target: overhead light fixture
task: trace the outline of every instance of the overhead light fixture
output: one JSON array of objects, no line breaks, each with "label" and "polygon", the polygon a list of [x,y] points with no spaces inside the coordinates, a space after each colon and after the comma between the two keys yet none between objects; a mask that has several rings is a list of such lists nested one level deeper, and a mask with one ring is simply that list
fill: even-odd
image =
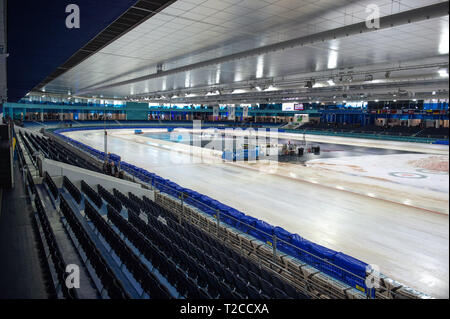
[{"label": "overhead light fixture", "polygon": [[187,93],[186,92],[185,97],[195,97],[196,95],[197,94]]},{"label": "overhead light fixture", "polygon": [[438,72],[441,78],[442,77],[447,77],[449,76],[448,71],[448,69],[444,68],[446,69],[442,69],[438,70]]},{"label": "overhead light fixture", "polygon": [[446,32],[442,32],[439,45],[439,49],[438,50],[439,54],[448,54],[449,52],[449,37],[448,26],[445,31]]},{"label": "overhead light fixture", "polygon": [[263,91],[262,90],[260,86],[256,86],[255,89],[259,91]]},{"label": "overhead light fixture", "polygon": [[434,91],[433,90],[432,95],[436,95],[436,91]]},{"label": "overhead light fixture", "polygon": [[331,51],[328,57],[328,61],[327,65],[328,69],[333,69],[337,67],[338,53],[337,51]]},{"label": "overhead light fixture", "polygon": [[395,100],[394,98],[393,102],[397,102],[396,98]]},{"label": "overhead light fixture", "polygon": [[246,92],[246,90],[242,89],[236,89],[232,91],[231,94],[241,94]]},{"label": "overhead light fixture", "polygon": [[221,93],[217,90],[215,91],[211,91],[205,94],[207,95],[204,96],[211,96],[218,95]]},{"label": "overhead light fixture", "polygon": [[375,102],[379,102],[378,98],[377,100],[376,98]]},{"label": "overhead light fixture", "polygon": [[334,86],[335,84],[334,80],[331,78],[327,81],[327,82],[329,86]]}]

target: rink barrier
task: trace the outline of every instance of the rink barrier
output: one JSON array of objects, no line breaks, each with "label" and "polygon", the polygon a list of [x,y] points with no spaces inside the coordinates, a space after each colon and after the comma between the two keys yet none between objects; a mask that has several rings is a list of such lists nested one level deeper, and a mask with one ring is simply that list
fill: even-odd
[{"label": "rink barrier", "polygon": [[433,144],[444,145],[449,145],[449,140],[437,140],[433,142]]},{"label": "rink barrier", "polygon": [[[110,153],[107,158],[119,165],[125,171],[162,192],[182,200],[209,215],[217,219],[218,223],[222,222],[260,240],[273,248],[274,257],[277,253],[282,252],[300,260],[310,265],[328,275],[364,293],[370,298],[375,298],[375,288],[367,288],[366,281],[367,273],[371,271],[370,265],[343,253],[335,251],[309,241],[297,234],[293,234],[280,227],[271,225],[263,221],[245,214],[235,209],[209,197],[187,188],[182,187],[171,181],[141,168],[120,160],[120,156]],[[92,127],[86,128],[77,127],[53,130],[53,134],[89,153],[100,160],[105,160],[105,153],[97,150],[62,134],[63,132],[87,130],[99,130],[104,128],[98,127]],[[122,126],[116,129],[124,129]],[[127,127],[128,130],[135,127]]]}]

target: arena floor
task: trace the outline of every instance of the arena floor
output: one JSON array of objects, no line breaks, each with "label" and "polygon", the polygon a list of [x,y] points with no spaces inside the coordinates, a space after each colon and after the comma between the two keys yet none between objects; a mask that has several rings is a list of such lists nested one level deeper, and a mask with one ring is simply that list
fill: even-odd
[{"label": "arena floor", "polygon": [[[370,264],[377,265],[382,273],[413,288],[436,297],[449,298],[449,276],[448,147],[444,146],[371,140],[317,136],[305,136],[308,143],[321,143],[321,153],[328,156],[312,158],[301,165],[294,163],[253,162],[225,163],[218,157],[218,151],[210,152],[201,161],[182,145],[145,135],[135,135],[132,129],[108,131],[108,151],[120,155],[123,160],[146,169],[170,180],[216,199],[245,213],[302,236],[309,240],[335,250],[343,252]],[[104,149],[103,130],[66,132],[65,135],[100,150]],[[292,140],[304,138],[296,135],[280,133],[280,138]]]}]

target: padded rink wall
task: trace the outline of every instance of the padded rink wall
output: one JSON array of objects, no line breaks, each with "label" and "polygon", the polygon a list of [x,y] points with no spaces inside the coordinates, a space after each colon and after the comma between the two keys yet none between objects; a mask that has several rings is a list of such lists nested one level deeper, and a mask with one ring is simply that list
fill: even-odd
[{"label": "padded rink wall", "polygon": [[[271,225],[263,221],[243,213],[229,206],[223,204],[207,196],[186,188],[146,170],[123,161],[119,163],[122,169],[145,183],[150,184],[157,189],[178,199],[182,197],[186,203],[215,218],[219,217],[220,221],[240,231],[258,239],[279,251],[291,256],[352,287],[357,289],[371,298],[375,298],[375,289],[367,287],[365,280],[372,269],[368,264],[343,253],[335,251],[309,241],[297,234],[293,234],[280,227]],[[105,153],[70,138],[60,133],[81,130],[98,130],[102,127],[78,127],[74,128],[59,129],[52,131],[55,135],[88,153],[102,161],[105,157]],[[110,154],[109,159],[117,163],[121,160],[117,154]],[[122,129],[125,127],[110,127],[107,129]],[[135,127],[127,127],[128,130]]]}]

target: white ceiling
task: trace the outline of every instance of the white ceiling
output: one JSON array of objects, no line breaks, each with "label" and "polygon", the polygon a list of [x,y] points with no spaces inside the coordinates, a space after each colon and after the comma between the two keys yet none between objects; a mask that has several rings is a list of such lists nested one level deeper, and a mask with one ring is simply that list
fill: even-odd
[{"label": "white ceiling", "polygon": [[[71,92],[75,94],[86,87],[110,84],[154,73],[158,63],[163,63],[166,70],[259,47],[364,21],[368,14],[365,10],[368,4],[378,4],[382,16],[396,13],[444,1],[422,0],[365,0],[361,1],[339,0],[179,0],[45,86],[47,92]],[[242,81],[328,70],[331,74],[338,69],[382,63],[398,62],[437,56],[448,60],[448,37],[449,21],[447,17],[439,18],[345,38],[221,64],[114,88],[97,90],[92,94],[119,97],[150,92],[202,86],[211,86]]]}]

